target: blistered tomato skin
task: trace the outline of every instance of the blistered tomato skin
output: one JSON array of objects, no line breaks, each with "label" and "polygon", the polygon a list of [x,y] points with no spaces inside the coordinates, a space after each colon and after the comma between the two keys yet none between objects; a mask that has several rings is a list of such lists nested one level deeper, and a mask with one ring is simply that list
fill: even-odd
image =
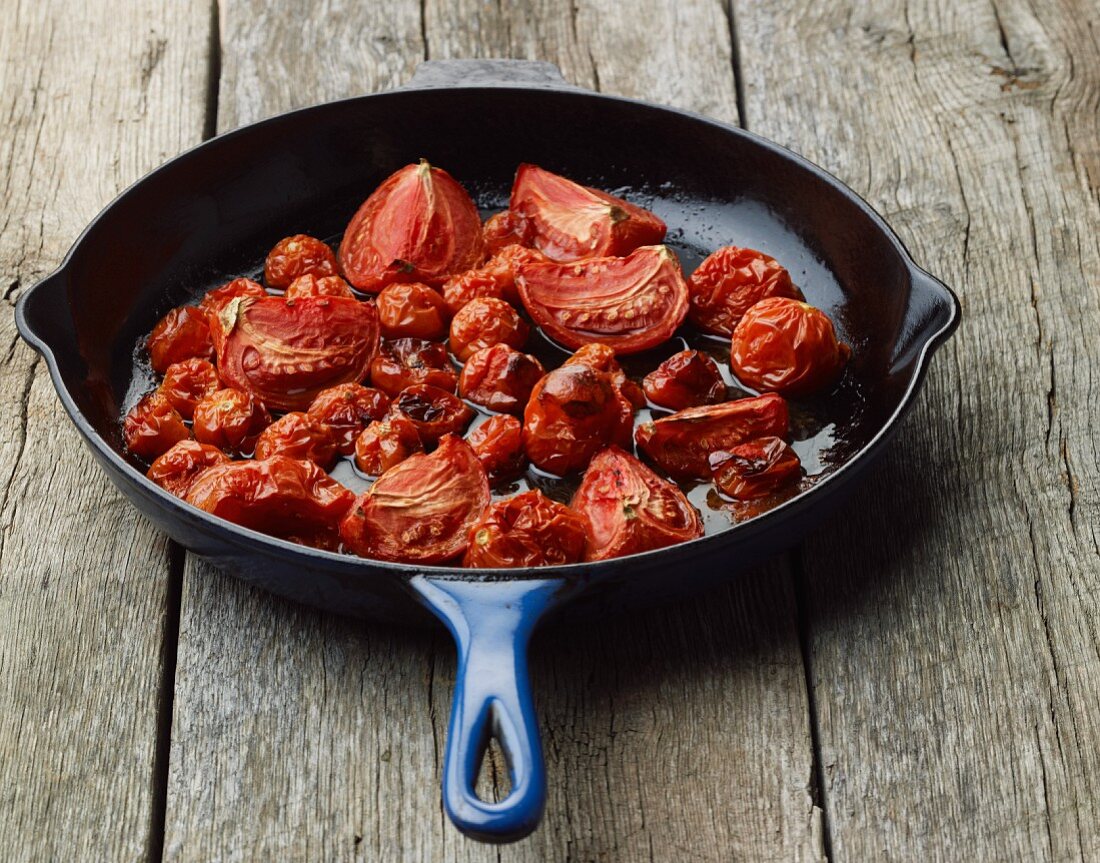
[{"label": "blistered tomato skin", "polygon": [[484,224],[482,230],[486,253],[490,256],[494,256],[510,245],[528,246],[532,240],[533,234],[530,226],[510,211],[505,210],[488,218]]},{"label": "blistered tomato skin", "polygon": [[603,343],[590,343],[580,347],[564,364],[580,364],[608,374],[616,390],[636,409],[645,406],[646,398],[642,388],[636,383],[629,379],[617,360],[613,349]]},{"label": "blistered tomato skin", "polygon": [[480,519],[470,530],[463,565],[469,568],[511,568],[570,564],[581,561],[586,547],[586,521],[565,505],[551,500],[535,489],[508,499],[492,502]]},{"label": "blistered tomato skin", "polygon": [[716,404],[728,400],[728,389],[714,360],[698,350],[686,350],[669,357],[643,379],[643,387],[646,397],[655,405],[675,411],[698,406]]},{"label": "blistered tomato skin", "polygon": [[378,293],[377,304],[382,334],[387,340],[406,337],[430,340],[442,339],[447,333],[452,313],[442,295],[434,289],[419,283],[391,284]]},{"label": "blistered tomato skin", "polygon": [[748,501],[761,499],[797,482],[801,476],[801,464],[798,455],[785,441],[777,437],[763,437],[733,447],[727,451],[721,451],[710,454],[709,461],[715,485],[723,494],[735,500]]},{"label": "blistered tomato skin", "polygon": [[787,270],[771,257],[755,250],[733,246],[717,249],[703,261],[689,279],[690,307],[687,317],[703,331],[717,335],[730,336],[745,312],[759,301],[771,297],[783,297],[802,300],[802,294],[793,284]]},{"label": "blistered tomato skin", "polygon": [[662,548],[702,536],[705,529],[699,514],[676,485],[660,477],[635,458],[617,447],[601,450],[591,461],[570,507],[588,521],[585,561],[597,561]]},{"label": "blistered tomato skin", "polygon": [[329,427],[340,453],[348,456],[354,451],[356,438],[373,421],[383,418],[388,411],[390,403],[388,396],[379,390],[354,383],[347,383],[321,391],[310,405],[308,413]]},{"label": "blistered tomato skin", "polygon": [[171,365],[167,369],[159,389],[185,420],[190,420],[199,401],[216,391],[221,386],[215,367],[207,360],[199,358],[192,358]]},{"label": "blistered tomato skin", "polygon": [[148,478],[173,495],[184,499],[200,473],[217,464],[228,463],[230,458],[215,447],[192,440],[182,440],[155,460],[147,473]]},{"label": "blistered tomato skin", "polygon": [[230,300],[243,297],[262,298],[267,296],[267,292],[259,283],[247,278],[237,278],[206,293],[200,303],[199,307],[207,316],[209,321],[220,312]]},{"label": "blistered tomato skin", "polygon": [[383,343],[380,351],[372,363],[370,375],[372,384],[392,398],[407,387],[418,384],[429,384],[454,393],[457,384],[458,376],[451,364],[446,347],[441,344],[419,339],[405,338]]},{"label": "blistered tomato skin", "polygon": [[179,414],[164,395],[159,392],[152,392],[143,397],[127,414],[123,423],[123,434],[126,445],[132,453],[148,460],[157,458],[179,442],[190,437],[190,433]]},{"label": "blistered tomato skin", "polygon": [[674,479],[710,479],[709,457],[712,452],[728,449],[756,438],[770,436],[784,438],[788,436],[789,414],[786,401],[775,393],[746,398],[715,405],[689,408],[652,422],[639,425],[635,431],[635,440],[640,451]]},{"label": "blistered tomato skin", "polygon": [[451,392],[426,384],[409,386],[396,396],[391,406],[391,414],[401,416],[412,422],[425,444],[433,444],[446,434],[461,434],[474,416],[474,411]]},{"label": "blistered tomato skin", "polygon": [[289,412],[264,429],[257,440],[255,448],[255,459],[263,459],[278,454],[311,461],[326,470],[332,466],[337,456],[336,442],[330,429],[323,422],[304,412]]},{"label": "blistered tomato skin", "polygon": [[524,449],[521,423],[516,417],[502,414],[490,417],[475,428],[467,437],[467,441],[473,449],[486,472],[491,483],[495,485],[502,482],[514,480],[523,472],[526,462]]},{"label": "blistered tomato skin", "polygon": [[335,275],[339,272],[335,254],[327,244],[320,240],[304,234],[298,234],[281,239],[271,250],[266,258],[264,270],[264,280],[269,287],[276,289],[286,289],[298,278],[305,275],[324,277]]},{"label": "blistered tomato skin", "polygon": [[505,344],[497,344],[478,351],[469,357],[462,369],[459,381],[459,392],[462,398],[494,411],[521,414],[534,387],[545,374],[542,364],[533,356],[519,352]]},{"label": "blistered tomato skin", "polygon": [[517,245],[510,245],[501,250],[482,266],[454,276],[446,282],[443,288],[443,296],[452,312],[457,313],[461,308],[474,299],[489,297],[518,305],[520,301],[516,283],[516,273],[521,264],[541,262],[547,260],[539,252]]},{"label": "blistered tomato skin", "polygon": [[261,433],[271,422],[271,417],[264,404],[250,394],[233,388],[222,388],[199,402],[194,411],[193,429],[196,439],[233,455],[247,455],[251,454]]},{"label": "blistered tomato skin", "polygon": [[148,337],[146,344],[152,366],[155,371],[164,373],[171,364],[195,357],[210,360],[215,354],[206,315],[197,307],[183,306],[172,310],[158,322]]},{"label": "blistered tomato skin", "polygon": [[515,309],[504,301],[492,298],[480,298],[467,303],[455,316],[451,323],[449,343],[451,352],[461,361],[465,362],[472,354],[484,348],[500,343],[506,344],[518,350],[523,347],[530,333],[529,325],[520,318]]},{"label": "blistered tomato skin", "polygon": [[354,447],[356,467],[369,476],[380,476],[413,454],[423,452],[424,447],[415,424],[403,416],[391,415],[382,419],[371,422],[357,438]]},{"label": "blistered tomato skin", "polygon": [[361,556],[390,561],[426,564],[444,563],[462,555],[466,548],[468,532],[489,503],[490,495],[487,477],[473,450],[463,439],[447,435],[431,455],[416,454],[390,469],[357,499],[340,526],[340,535],[347,547]]},{"label": "blistered tomato skin", "polygon": [[338,275],[318,276],[314,274],[305,274],[295,279],[287,288],[284,296],[286,300],[291,301],[306,297],[317,297],[322,296],[339,297],[347,299],[355,299],[355,295],[347,282]]},{"label": "blistered tomato skin", "polygon": [[820,310],[801,301],[783,298],[762,300],[747,311],[735,329],[731,341],[730,367],[740,381],[755,390],[777,392],[790,396],[804,396],[829,387],[839,378],[851,352],[847,345],[839,343],[831,320]]}]

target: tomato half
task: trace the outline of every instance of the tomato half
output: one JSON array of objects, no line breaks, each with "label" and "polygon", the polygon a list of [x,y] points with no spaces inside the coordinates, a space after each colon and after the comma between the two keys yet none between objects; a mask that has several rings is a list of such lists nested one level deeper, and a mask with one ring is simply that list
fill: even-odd
[{"label": "tomato half", "polygon": [[295,280],[305,275],[312,275],[319,278],[336,275],[338,271],[337,260],[331,248],[324,242],[308,235],[298,234],[281,239],[271,250],[266,258],[264,270],[264,279],[268,286],[278,289],[288,288]]},{"label": "tomato half", "polygon": [[425,444],[433,444],[447,434],[461,434],[474,416],[475,411],[452,393],[429,384],[421,384],[408,387],[396,396],[391,406],[391,414],[401,416],[413,423]]},{"label": "tomato half", "polygon": [[646,397],[654,404],[674,411],[696,406],[720,403],[728,399],[728,389],[714,360],[709,356],[697,350],[685,350],[672,355],[643,379],[643,387]]},{"label": "tomato half", "polygon": [[688,281],[690,297],[689,319],[704,331],[717,335],[730,336],[741,317],[756,303],[768,297],[783,297],[802,299],[801,292],[793,285],[788,271],[773,258],[756,250],[732,246],[717,249],[699,265]]},{"label": "tomato half", "polygon": [[451,364],[446,347],[441,344],[421,339],[404,338],[382,343],[381,348],[371,365],[371,382],[380,390],[392,397],[408,387],[417,384],[428,384],[453,392],[457,384],[458,376]]},{"label": "tomato half", "polygon": [[144,396],[126,415],[123,422],[123,438],[129,450],[140,457],[151,460],[166,452],[175,444],[190,437],[190,433],[179,414],[164,394],[156,391]]},{"label": "tomato half", "polygon": [[521,264],[517,272],[517,283],[522,301],[532,319],[559,343],[574,349],[593,342],[605,343],[618,354],[628,354],[654,347],[669,339],[685,318],[688,308],[688,290],[675,255],[666,246],[647,246],[638,249],[625,258],[611,257],[594,258],[571,264],[535,263]]},{"label": "tomato half", "polygon": [[502,414],[489,417],[469,433],[467,440],[484,467],[491,483],[495,485],[502,482],[513,480],[522,473],[526,463],[521,424],[516,417]]},{"label": "tomato half", "polygon": [[295,411],[287,413],[270,425],[260,434],[255,447],[255,459],[263,459],[278,454],[311,461],[326,470],[335,462],[337,455],[336,441],[328,426],[310,414]]},{"label": "tomato half", "polygon": [[355,439],[372,421],[380,419],[386,415],[390,402],[389,398],[379,390],[348,382],[322,391],[309,406],[308,413],[327,425],[332,432],[339,451],[347,456],[354,451]]},{"label": "tomato half", "polygon": [[473,568],[507,568],[570,564],[582,560],[586,545],[586,520],[568,507],[548,498],[538,490],[532,490],[508,499],[493,502],[470,531],[463,566]]},{"label": "tomato half", "polygon": [[801,464],[798,455],[785,441],[777,437],[763,437],[733,447],[729,450],[712,453],[709,460],[715,485],[725,495],[736,500],[747,501],[766,497],[781,489],[794,483],[801,477]]},{"label": "tomato half", "polygon": [[146,344],[152,366],[155,371],[164,373],[170,365],[195,357],[209,360],[215,355],[207,316],[198,307],[184,306],[172,310],[158,322],[147,339]]},{"label": "tomato half", "polygon": [[215,447],[192,440],[182,440],[155,460],[147,473],[148,478],[175,496],[184,498],[200,474],[211,466],[230,462],[229,457]]},{"label": "tomato half", "polygon": [[221,386],[216,369],[209,361],[199,358],[192,358],[170,365],[166,371],[159,389],[184,419],[190,420],[199,401],[215,392]]},{"label": "tomato half", "polygon": [[542,364],[533,356],[519,352],[505,344],[499,343],[478,351],[469,357],[463,367],[459,380],[459,392],[463,398],[494,411],[509,413],[521,413],[534,387],[545,374]]}]

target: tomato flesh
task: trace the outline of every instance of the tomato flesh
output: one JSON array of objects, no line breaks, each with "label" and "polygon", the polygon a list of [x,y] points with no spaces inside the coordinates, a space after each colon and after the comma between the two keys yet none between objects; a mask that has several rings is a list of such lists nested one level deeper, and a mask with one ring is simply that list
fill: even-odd
[{"label": "tomato flesh", "polygon": [[229,457],[215,447],[192,440],[182,440],[154,461],[147,473],[149,479],[175,496],[185,498],[192,485],[202,472],[215,465],[230,462]]},{"label": "tomato flesh", "polygon": [[702,262],[689,279],[690,308],[688,314],[689,319],[705,332],[730,337],[738,322],[753,304],[770,297],[802,298],[801,292],[793,285],[788,271],[773,258],[756,250],[732,246],[717,249]]},{"label": "tomato flesh", "polygon": [[764,498],[796,482],[801,477],[801,465],[799,457],[787,443],[778,437],[762,437],[710,455],[709,462],[716,487],[726,496],[736,500],[747,501]]},{"label": "tomato flesh", "polygon": [[473,568],[508,568],[571,564],[582,560],[586,545],[586,520],[563,504],[551,500],[536,489],[508,499],[493,502],[470,531],[463,566]]}]

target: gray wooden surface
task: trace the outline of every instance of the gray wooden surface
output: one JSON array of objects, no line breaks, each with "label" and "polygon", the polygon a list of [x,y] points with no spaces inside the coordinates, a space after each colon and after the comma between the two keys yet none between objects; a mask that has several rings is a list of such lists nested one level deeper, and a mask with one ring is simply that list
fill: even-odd
[{"label": "gray wooden surface", "polygon": [[41,363],[17,339],[10,313],[0,316],[0,825],[5,859],[334,860],[1086,860],[1100,857],[1100,651],[1098,643],[1097,441],[1092,374],[1100,353],[1100,12],[1093,3],[960,3],[757,0],[668,2],[419,0],[331,0],[315,5],[239,0],[86,4],[8,0],[0,26],[0,187],[0,288],[6,305],[55,265],[82,226],[121,188],[169,156],[209,135],[292,107],[403,83],[423,58],[512,56],[555,61],[575,84],[692,108],[748,127],[810,156],[850,184],[885,214],[921,262],[959,289],[965,323],[934,365],[926,391],[892,451],[857,500],[801,549],[713,595],[599,628],[556,627],[536,640],[534,672],[551,784],[546,824],[531,839],[499,850],[464,841],[445,823],[438,801],[439,763],[455,663],[445,636],[344,622],[255,592],[192,560],[154,531],[100,478],[64,417]]}]

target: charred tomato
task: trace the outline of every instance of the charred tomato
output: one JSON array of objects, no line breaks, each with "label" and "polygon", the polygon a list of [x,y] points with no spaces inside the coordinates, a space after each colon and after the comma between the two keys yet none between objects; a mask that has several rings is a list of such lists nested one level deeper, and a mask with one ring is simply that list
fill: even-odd
[{"label": "charred tomato", "polygon": [[271,422],[271,417],[264,404],[249,393],[231,388],[222,388],[200,401],[194,411],[193,430],[197,440],[216,447],[230,454],[247,455],[252,452],[261,433]]},{"label": "charred tomato", "polygon": [[311,461],[326,470],[335,462],[337,455],[336,441],[328,426],[310,414],[303,412],[289,412],[271,424],[260,434],[255,446],[255,458],[262,459],[278,454]]},{"label": "charred tomato", "polygon": [[123,422],[123,437],[128,449],[139,457],[151,460],[163,454],[177,443],[192,436],[182,418],[163,393],[155,391],[144,396],[126,415]]},{"label": "charred tomato", "polygon": [[356,467],[369,476],[379,476],[412,455],[423,451],[423,444],[415,424],[403,416],[391,415],[382,419],[371,422],[356,439],[354,447]]},{"label": "charred tomato", "polygon": [[207,359],[192,358],[170,365],[166,370],[159,389],[184,419],[190,420],[199,401],[216,391],[221,386],[216,369]]},{"label": "charred tomato", "polygon": [[446,347],[441,344],[419,339],[405,338],[383,343],[371,366],[371,383],[392,398],[407,387],[417,384],[428,384],[453,392],[457,384],[458,376],[451,364]]},{"label": "charred tomato", "polygon": [[426,444],[433,444],[446,434],[461,434],[474,416],[473,410],[452,393],[429,384],[419,384],[408,387],[396,396],[391,406],[391,414],[401,416],[412,422]]},{"label": "charred tomato", "polygon": [[793,284],[787,270],[771,257],[755,250],[733,246],[717,249],[703,261],[689,279],[689,319],[704,331],[717,335],[730,336],[738,322],[747,311],[760,300],[771,297],[802,299],[801,293]]},{"label": "charred tomato", "polygon": [[492,502],[470,531],[463,566],[471,568],[511,568],[571,564],[582,560],[586,545],[586,520],[563,504],[551,500],[536,489],[508,499]]},{"label": "charred tomato", "polygon": [[672,355],[643,379],[643,387],[646,397],[655,405],[675,411],[691,407],[721,403],[728,398],[728,389],[714,360],[698,350],[685,350]]},{"label": "charred tomato", "polygon": [[230,462],[229,457],[215,447],[192,440],[181,440],[155,460],[147,473],[149,479],[175,496],[185,498],[193,483],[203,471],[215,465]]},{"label": "charred tomato", "polygon": [[497,344],[478,351],[469,357],[462,369],[458,384],[460,395],[465,399],[494,411],[509,413],[521,413],[534,387],[545,374],[542,364],[533,356],[519,352],[505,344]]},{"label": "charred tomato", "polygon": [[451,352],[463,362],[478,350],[500,343],[519,349],[525,344],[530,332],[528,324],[520,318],[515,309],[504,301],[490,297],[476,299],[469,302],[455,315],[451,323],[449,343]]},{"label": "charred tomato", "polygon": [[747,501],[763,498],[797,482],[801,475],[801,462],[796,452],[780,437],[762,437],[710,455],[709,462],[716,487],[725,495],[736,500]]},{"label": "charred tomato", "polygon": [[171,364],[195,357],[210,360],[215,354],[206,315],[197,307],[183,306],[172,310],[158,322],[148,337],[146,344],[152,367],[157,372],[164,373]]},{"label": "charred tomato", "polygon": [[295,279],[287,288],[284,296],[287,301],[297,300],[306,297],[317,297],[321,296],[338,297],[349,299],[355,299],[355,295],[346,281],[337,275],[320,276],[313,274],[305,274]]},{"label": "charred tomato", "polygon": [[266,291],[259,283],[247,278],[237,278],[206,293],[200,303],[199,307],[207,316],[209,322],[230,300],[240,297],[262,298],[268,296]]},{"label": "charred tomato", "polygon": [[496,415],[488,418],[469,433],[467,440],[485,469],[491,483],[496,484],[514,479],[522,473],[526,462],[522,433],[522,425],[516,417],[508,415]]},{"label": "charred tomato", "polygon": [[419,283],[395,284],[387,285],[378,295],[377,304],[382,334],[387,340],[405,337],[432,340],[441,339],[447,334],[452,312],[441,294],[434,289]]},{"label": "charred tomato", "polygon": [[617,391],[636,409],[644,406],[646,399],[641,387],[629,378],[616,359],[614,350],[605,344],[595,342],[581,346],[565,363],[580,364],[608,374]]},{"label": "charred tomato", "polygon": [[380,390],[353,383],[346,383],[327,389],[318,394],[308,409],[309,414],[327,425],[332,433],[338,449],[343,455],[350,455],[354,450],[356,437],[373,421],[386,416],[390,402],[389,398]]}]

